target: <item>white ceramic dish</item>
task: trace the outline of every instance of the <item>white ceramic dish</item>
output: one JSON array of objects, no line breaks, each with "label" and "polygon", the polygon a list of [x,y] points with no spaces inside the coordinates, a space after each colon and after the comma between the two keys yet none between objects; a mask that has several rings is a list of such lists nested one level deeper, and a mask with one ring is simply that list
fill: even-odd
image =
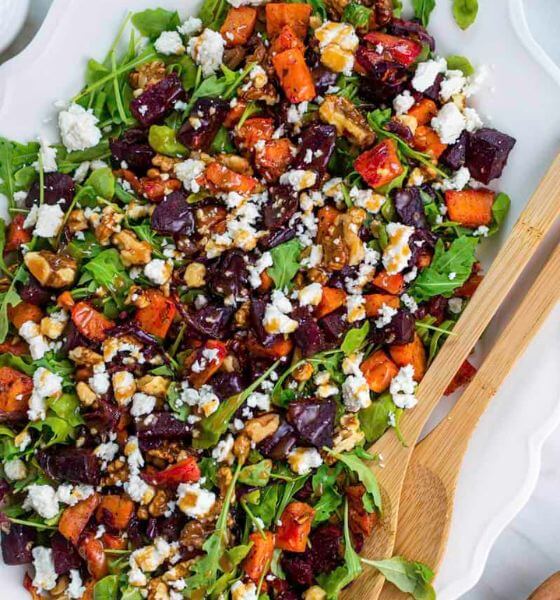
[{"label": "white ceramic dish", "polygon": [[21,29],[25,21],[29,8],[29,0],[0,0],[0,52],[6,49],[13,41]]},{"label": "white ceramic dish", "polygon": [[[437,581],[440,600],[455,599],[472,587],[480,576],[490,549],[497,536],[527,501],[538,476],[542,444],[560,421],[560,308],[554,314],[497,396],[481,422],[469,449],[460,481],[448,552]],[[485,63],[492,66],[492,76],[489,88],[478,96],[478,109],[490,124],[515,136],[518,142],[500,186],[512,195],[513,205],[503,237],[486,245],[485,260],[491,258],[560,147],[560,72],[531,37],[524,18],[522,0],[495,0],[482,3],[477,23],[470,30],[461,33],[452,20],[448,2],[440,2],[431,24],[441,54],[465,54],[475,65]],[[127,9],[137,10],[158,5],[196,12],[198,0],[105,0],[55,0],[45,23],[35,39],[23,53],[0,68],[0,134],[22,140],[33,138],[41,131],[53,137],[54,101],[71,97],[81,86],[85,62],[90,55],[100,58],[109,46]],[[27,594],[21,587],[21,572],[11,567],[0,566],[3,591],[22,599]],[[481,355],[510,313],[507,305],[496,318],[481,346]],[[533,273],[542,263],[544,252],[532,264]],[[526,280],[517,287],[517,293],[527,284]],[[556,241],[560,230],[556,227]]]}]

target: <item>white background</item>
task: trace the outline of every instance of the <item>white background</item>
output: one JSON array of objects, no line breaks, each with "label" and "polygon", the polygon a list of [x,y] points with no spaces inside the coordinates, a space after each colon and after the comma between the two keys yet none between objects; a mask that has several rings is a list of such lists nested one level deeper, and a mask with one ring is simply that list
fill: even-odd
[{"label": "white background", "polygon": [[[544,448],[541,473],[538,485],[529,503],[502,534],[492,550],[482,579],[470,592],[463,596],[463,600],[520,600],[525,598],[541,581],[560,568],[560,508],[558,500],[560,489],[560,429],[550,439]],[[555,61],[560,65],[560,39],[559,33],[560,13],[560,0],[525,0],[529,22],[535,38]],[[31,0],[31,10],[23,31],[12,46],[0,56],[0,63],[19,52],[30,40],[41,23],[52,0]],[[480,0],[486,2],[493,0]]]}]

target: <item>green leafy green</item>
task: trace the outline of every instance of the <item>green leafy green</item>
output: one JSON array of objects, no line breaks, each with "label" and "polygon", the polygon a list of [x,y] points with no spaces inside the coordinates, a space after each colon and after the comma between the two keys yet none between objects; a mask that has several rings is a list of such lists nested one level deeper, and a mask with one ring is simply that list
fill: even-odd
[{"label": "green leafy green", "polygon": [[8,309],[10,306],[14,306],[21,302],[21,298],[16,290],[16,284],[19,282],[25,282],[28,277],[27,273],[21,265],[16,272],[7,290],[0,294],[0,343],[4,342],[9,330]]},{"label": "green leafy green", "polygon": [[149,9],[137,13],[132,16],[132,23],[142,35],[152,38],[157,38],[162,32],[175,30],[180,24],[180,19],[177,11],[169,11],[161,8]]},{"label": "green leafy green", "polygon": [[447,66],[449,70],[458,70],[462,71],[465,76],[470,76],[474,74],[475,70],[468,58],[458,55],[452,55],[447,57]]},{"label": "green leafy green", "polygon": [[14,194],[18,191],[26,188],[21,187],[25,182],[18,182],[15,178],[16,173],[23,167],[37,161],[39,148],[39,144],[35,142],[27,144],[22,144],[10,141],[0,136],[0,194],[7,196],[9,209],[14,207]]},{"label": "green leafy green", "polygon": [[462,236],[452,242],[449,249],[445,250],[445,242],[440,238],[436,245],[434,254],[431,264],[423,270],[414,282],[410,292],[417,301],[424,301],[439,294],[449,298],[455,290],[463,285],[470,275],[476,259],[475,252],[478,242],[477,238]]},{"label": "green leafy green", "polygon": [[112,171],[109,167],[102,167],[102,168],[94,170],[85,183],[91,186],[99,196],[108,200],[112,199],[115,193],[115,187],[116,179]]},{"label": "green leafy green", "polygon": [[104,250],[83,266],[83,270],[91,276],[99,286],[101,286],[108,291],[119,308],[124,308],[124,300],[132,284],[132,282],[121,260],[119,253],[116,249],[113,248]]},{"label": "green leafy green", "polygon": [[420,20],[420,21],[424,27],[428,27],[427,26],[429,22],[430,16],[435,7],[435,0],[412,0],[413,10],[414,8],[415,17]]},{"label": "green leafy green", "polygon": [[169,386],[166,395],[166,399],[173,412],[175,417],[181,421],[185,422],[190,412],[189,407],[186,403],[180,401],[180,397],[179,386],[177,382],[172,382]]},{"label": "green leafy green", "polygon": [[372,14],[372,9],[353,1],[346,5],[344,10],[342,20],[351,24],[357,28],[367,28]]},{"label": "green leafy green", "polygon": [[119,588],[117,575],[108,575],[96,583],[93,589],[93,600],[117,600]]},{"label": "green leafy green", "polygon": [[223,75],[221,76],[214,75],[204,79],[194,91],[190,99],[189,104],[185,112],[188,114],[198,99],[206,97],[214,97],[218,96],[226,100],[230,99],[253,67],[253,63],[250,63],[243,69],[239,71],[234,71],[223,65],[221,67]]},{"label": "green leafy green", "polygon": [[274,282],[277,289],[286,289],[300,268],[300,264],[301,244],[296,238],[272,248],[270,252],[273,261],[273,265],[266,271]]},{"label": "green leafy green", "polygon": [[499,193],[495,198],[492,207],[492,212],[493,220],[489,230],[489,235],[493,235],[500,229],[504,222],[510,209],[511,201],[509,196],[504,193]]},{"label": "green leafy green", "polygon": [[221,126],[212,142],[210,150],[215,153],[231,153],[235,152],[235,147],[232,143],[229,135],[229,131],[225,127]]},{"label": "green leafy green", "polygon": [[216,30],[220,28],[224,21],[229,8],[229,3],[225,0],[204,0],[197,16],[201,19],[204,26]]},{"label": "green leafy green", "polygon": [[8,268],[5,261],[3,256],[4,250],[6,243],[6,224],[4,220],[0,218],[0,270],[4,272],[4,274],[11,278],[11,273]]},{"label": "green leafy green", "polygon": [[447,320],[441,323],[435,332],[431,337],[429,346],[428,363],[430,365],[446,338],[451,332],[452,329],[455,324],[454,320]]},{"label": "green leafy green", "polygon": [[400,411],[393,402],[391,394],[387,392],[383,394],[377,399],[372,402],[370,406],[362,410],[358,414],[361,428],[365,435],[367,442],[372,443],[381,437],[390,426],[389,421],[391,414],[396,414]]},{"label": "green leafy green", "polygon": [[478,0],[453,0],[453,15],[456,22],[460,28],[464,30],[471,26],[476,19],[478,12]]},{"label": "green leafy green", "polygon": [[165,126],[151,125],[149,132],[149,144],[158,153],[174,157],[179,156],[183,156],[187,153],[187,149],[177,140],[175,130],[170,127]]},{"label": "green leafy green", "polygon": [[417,600],[435,600],[436,595],[431,583],[434,577],[433,571],[423,564],[418,562],[410,561],[400,556],[396,556],[389,559],[383,560],[372,560],[361,558],[361,562],[369,566],[376,568],[385,578],[403,592],[408,593]]},{"label": "green leafy green", "polygon": [[272,461],[268,459],[265,459],[253,465],[248,465],[241,470],[239,477],[239,481],[242,483],[250,486],[263,487],[267,485],[269,480],[272,469]]},{"label": "green leafy green", "polygon": [[257,490],[257,495],[247,503],[252,513],[255,517],[261,519],[265,528],[269,528],[273,522],[277,512],[277,507],[282,487],[281,485],[276,484],[274,485],[269,485],[261,490]]},{"label": "green leafy green", "polygon": [[347,355],[351,354],[359,350],[363,345],[368,335],[370,328],[370,323],[366,320],[360,328],[354,328],[348,331],[341,345],[341,350]]},{"label": "green leafy green", "polygon": [[403,7],[402,0],[394,0],[392,1],[393,7],[393,13],[395,17],[400,18],[401,16]]}]

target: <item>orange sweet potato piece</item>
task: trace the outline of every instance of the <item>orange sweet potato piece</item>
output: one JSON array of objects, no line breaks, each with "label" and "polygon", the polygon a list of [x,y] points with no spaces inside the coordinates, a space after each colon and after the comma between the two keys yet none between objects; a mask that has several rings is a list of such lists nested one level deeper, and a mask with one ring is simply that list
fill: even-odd
[{"label": "orange sweet potato piece", "polygon": [[453,393],[458,389],[463,386],[468,384],[473,378],[477,374],[477,369],[467,360],[465,360],[452,380],[446,389],[445,395],[449,395]]},{"label": "orange sweet potato piece", "polygon": [[161,338],[166,336],[176,314],[176,306],[172,299],[166,297],[163,293],[155,289],[148,289],[145,293],[149,301],[148,306],[138,309],[135,316],[136,321],[144,331]]},{"label": "orange sweet potato piece", "polygon": [[126,538],[121,535],[111,534],[107,532],[102,534],[101,539],[104,548],[114,550],[124,550],[128,547],[128,542]]},{"label": "orange sweet potato piece", "polygon": [[447,145],[442,143],[437,133],[430,127],[426,125],[422,125],[417,128],[411,145],[418,151],[423,152],[436,159],[440,157],[446,149]]},{"label": "orange sweet potato piece", "polygon": [[288,338],[279,338],[273,341],[270,345],[266,346],[262,345],[255,338],[249,338],[247,342],[247,348],[252,355],[260,357],[276,359],[281,358],[290,354],[293,348],[293,342]]},{"label": "orange sweet potato piece", "polygon": [[408,365],[412,365],[414,369],[414,380],[418,382],[422,379],[426,371],[427,365],[427,360],[425,348],[419,336],[415,333],[413,341],[407,344],[401,345],[392,345],[389,350],[391,357],[398,367],[402,367]]},{"label": "orange sweet potato piece", "polygon": [[315,512],[311,506],[303,502],[291,502],[285,509],[281,516],[281,524],[278,528],[276,534],[276,547],[289,552],[304,552],[307,547],[307,542]]},{"label": "orange sweet potato piece", "polygon": [[8,306],[8,318],[17,330],[27,321],[32,321],[36,323],[40,322],[43,316],[43,312],[41,308],[33,304],[24,301],[14,306]]},{"label": "orange sweet potato piece", "polygon": [[383,270],[376,274],[372,281],[373,285],[393,295],[396,295],[401,293],[404,287],[404,281],[403,276],[399,273],[390,275],[384,270]]},{"label": "orange sweet potato piece", "polygon": [[290,25],[285,25],[277,36],[273,39],[271,47],[272,49],[272,53],[275,54],[294,48],[298,48],[303,52],[305,48],[302,38],[298,36]]},{"label": "orange sweet potato piece", "polygon": [[290,140],[285,137],[280,139],[267,141],[261,150],[257,150],[255,157],[255,166],[259,174],[264,177],[267,181],[272,182],[276,181],[287,169],[293,158],[292,152],[294,147]]},{"label": "orange sweet potato piece", "polygon": [[386,139],[375,146],[359,155],[354,162],[354,168],[362,177],[371,188],[380,188],[386,185],[402,174],[404,169],[398,156],[396,142],[391,139]]},{"label": "orange sweet potato piece", "polygon": [[269,274],[268,274],[266,270],[260,274],[261,284],[258,289],[261,292],[265,292],[271,289],[273,284],[273,281]]},{"label": "orange sweet potato piece", "polygon": [[378,393],[384,392],[389,386],[391,381],[397,374],[399,369],[383,350],[380,350],[375,352],[362,363],[360,367],[371,391]]},{"label": "orange sweet potato piece", "polygon": [[299,38],[304,39],[307,34],[312,8],[309,4],[303,3],[268,3],[265,8],[267,35],[271,40],[281,33],[282,29],[287,25],[291,27],[293,31]]},{"label": "orange sweet potato piece", "polygon": [[271,139],[275,129],[274,121],[272,118],[260,117],[253,117],[246,120],[241,126],[236,129],[235,134],[240,146],[249,150],[253,150],[256,144],[261,140],[267,141]]},{"label": "orange sweet potato piece", "polygon": [[101,523],[107,525],[110,529],[120,531],[126,529],[134,512],[134,503],[126,496],[116,495],[111,495],[103,496],[96,511],[96,519]]},{"label": "orange sweet potato piece", "polygon": [[197,482],[201,477],[201,472],[196,459],[194,456],[190,456],[171,465],[161,471],[157,471],[150,473],[147,480],[151,485],[160,486],[170,486],[175,487],[182,483]]},{"label": "orange sweet potato piece", "polygon": [[323,287],[321,300],[315,310],[315,318],[321,318],[333,312],[342,306],[343,306],[346,301],[347,294],[344,290],[337,288]]},{"label": "orange sweet potato piece", "polygon": [[86,526],[99,504],[100,500],[99,494],[95,493],[94,494],[72,506],[67,507],[63,512],[60,518],[58,525],[59,532],[67,539],[77,546],[80,537]]},{"label": "orange sweet potato piece", "polygon": [[56,302],[58,306],[67,310],[71,310],[75,303],[70,291],[63,291],[57,298]]},{"label": "orange sweet potato piece", "polygon": [[269,568],[275,546],[275,536],[271,531],[265,531],[264,536],[259,532],[255,532],[250,535],[249,539],[253,544],[249,553],[242,564],[242,569],[251,580],[256,584],[258,584],[262,576]]},{"label": "orange sweet potato piece", "polygon": [[10,367],[5,366],[0,368],[0,421],[15,419],[20,418],[25,415],[28,408],[28,401],[33,389],[33,382],[32,378]]},{"label": "orange sweet potato piece", "polygon": [[419,126],[426,125],[430,123],[433,117],[437,116],[438,109],[436,103],[432,100],[428,98],[423,98],[418,102],[408,111],[408,115],[414,117],[417,121]]},{"label": "orange sweet potato piece", "polygon": [[253,32],[255,27],[257,16],[257,12],[256,8],[249,6],[231,7],[220,30],[220,31],[226,42],[227,47],[233,47],[243,45],[247,43]]},{"label": "orange sweet potato piece", "polygon": [[32,240],[32,235],[30,231],[23,228],[23,224],[25,221],[26,216],[22,214],[16,214],[8,226],[4,251],[9,252],[18,250],[21,245],[27,243]]},{"label": "orange sweet potato piece", "polygon": [[206,168],[205,177],[208,186],[212,191],[221,192],[229,192],[234,191],[243,194],[249,194],[254,191],[258,184],[257,180],[252,177],[238,173],[214,161]]},{"label": "orange sweet potato piece", "polygon": [[73,306],[71,312],[71,317],[74,324],[80,333],[90,340],[97,342],[101,342],[106,339],[108,330],[114,327],[114,322],[108,319],[101,313],[95,309],[86,302],[81,301]]},{"label": "orange sweet potato piece", "polygon": [[86,561],[88,570],[92,577],[97,580],[101,579],[107,575],[109,571],[107,558],[104,549],[103,543],[100,539],[96,539],[94,533],[89,534],[81,541],[78,549],[79,553],[84,559]]},{"label": "orange sweet potato piece", "polygon": [[[311,101],[316,95],[315,84],[310,70],[307,64],[302,50],[298,48],[291,48],[273,56],[273,64],[280,83],[289,102],[294,103],[300,103],[304,101]],[[287,5],[290,6],[298,6],[296,5]],[[270,3],[267,8],[271,6]]]},{"label": "orange sweet potato piece", "polygon": [[400,297],[389,294],[370,294],[365,296],[365,304],[366,314],[368,318],[378,317],[379,311],[384,304],[396,309],[400,308]]},{"label": "orange sweet potato piece", "polygon": [[229,129],[235,126],[242,116],[247,106],[247,102],[242,101],[238,100],[236,104],[231,108],[226,117],[223,123],[224,127]]},{"label": "orange sweet potato piece", "polygon": [[198,389],[208,381],[217,371],[221,366],[225,359],[228,353],[227,345],[219,340],[207,340],[204,344],[190,355],[187,360],[191,369],[188,376],[189,381],[194,388]]},{"label": "orange sweet potato piece", "polygon": [[448,216],[450,220],[455,221],[466,227],[475,228],[489,225],[492,221],[492,207],[495,195],[493,191],[485,189],[470,190],[456,191],[450,190],[445,192],[445,200],[448,210]]},{"label": "orange sweet potato piece", "polygon": [[325,206],[318,211],[318,233],[317,235],[319,243],[325,236],[331,236],[331,228],[336,225],[336,221],[341,212],[333,206]]},{"label": "orange sweet potato piece", "polygon": [[374,512],[368,513],[363,504],[363,496],[366,490],[362,484],[356,484],[346,487],[346,495],[348,500],[349,514],[349,527],[353,533],[361,535],[365,537],[369,537],[378,521],[378,515]]}]

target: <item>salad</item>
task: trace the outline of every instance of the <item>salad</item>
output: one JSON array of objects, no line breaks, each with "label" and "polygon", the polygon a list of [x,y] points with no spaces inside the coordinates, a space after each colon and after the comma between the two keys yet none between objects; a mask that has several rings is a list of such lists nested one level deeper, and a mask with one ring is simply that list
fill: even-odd
[{"label": "salad", "polygon": [[[373,561],[359,556],[367,536],[374,535],[383,506],[372,466],[383,460],[367,450],[381,435],[400,435],[399,420],[416,405],[415,389],[482,279],[476,247],[501,228],[510,198],[486,187],[501,175],[516,140],[484,124],[471,102],[487,71],[460,56],[441,56],[426,26],[433,3],[415,2],[416,18],[406,21],[391,0],[333,0],[283,3],[254,0],[205,0],[197,18],[158,8],[128,15],[105,59],[88,61],[84,89],[57,109],[61,144],[43,137],[27,144],[0,138],[0,188],[11,218],[0,227],[0,363],[1,549],[6,565],[31,565],[23,583],[33,597],[173,600],[191,598],[318,600],[335,598],[366,569],[376,569],[414,598],[434,598],[431,570],[411,557]],[[466,361],[447,392],[451,392],[472,378],[474,367]],[[457,23],[468,27],[473,17],[455,1]]]}]

